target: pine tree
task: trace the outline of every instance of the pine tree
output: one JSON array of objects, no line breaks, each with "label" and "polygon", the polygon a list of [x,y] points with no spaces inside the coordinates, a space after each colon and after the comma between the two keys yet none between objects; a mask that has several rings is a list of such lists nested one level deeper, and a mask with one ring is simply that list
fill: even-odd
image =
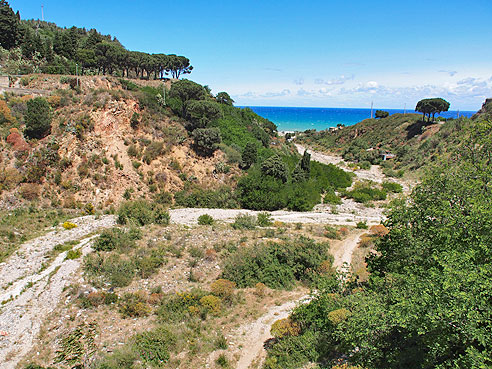
[{"label": "pine tree", "polygon": [[9,50],[15,47],[19,44],[21,37],[20,28],[20,24],[19,19],[14,12],[7,1],[3,0],[0,0],[0,45],[5,49]]}]

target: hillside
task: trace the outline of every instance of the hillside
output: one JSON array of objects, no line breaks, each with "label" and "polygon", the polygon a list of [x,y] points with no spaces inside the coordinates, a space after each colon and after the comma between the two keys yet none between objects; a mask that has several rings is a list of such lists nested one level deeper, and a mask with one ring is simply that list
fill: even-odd
[{"label": "hillside", "polygon": [[[433,123],[422,122],[422,116],[417,114],[393,114],[388,117],[379,119],[367,119],[352,126],[318,132],[307,131],[297,135],[296,140],[318,149],[339,154],[346,160],[356,162],[358,166],[365,168],[372,164],[380,164],[383,168],[386,175],[393,176],[400,176],[404,173],[415,172],[420,173],[423,168],[434,162],[441,156],[449,156],[450,152],[458,149],[474,122],[468,118],[450,119],[437,119]],[[383,162],[383,154],[393,154],[394,158]]]},{"label": "hillside", "polygon": [[[156,94],[162,90],[162,82],[133,81],[140,87],[133,91],[126,90],[118,79],[109,77],[80,77],[80,89],[74,90],[64,81],[71,78],[42,75],[31,75],[26,86],[45,90],[49,92],[47,99],[52,110],[51,133],[42,139],[30,139],[24,136],[26,105],[32,96],[20,96],[6,95],[5,100],[1,100],[3,122],[0,127],[2,132],[1,171],[2,207],[15,206],[21,200],[39,200],[42,204],[66,207],[85,206],[88,202],[99,208],[106,208],[113,204],[117,205],[124,198],[153,198],[183,189],[186,184],[196,184],[204,188],[212,188],[233,183],[232,177],[238,172],[237,164],[232,165],[227,173],[217,171],[215,167],[228,166],[228,160],[220,150],[208,157],[198,155],[192,148],[192,141],[185,130],[182,120],[158,106]],[[21,199],[14,197],[19,192]]]}]

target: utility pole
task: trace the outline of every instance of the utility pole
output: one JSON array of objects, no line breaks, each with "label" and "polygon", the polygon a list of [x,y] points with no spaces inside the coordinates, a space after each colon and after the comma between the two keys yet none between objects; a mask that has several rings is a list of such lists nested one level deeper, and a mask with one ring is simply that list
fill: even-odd
[{"label": "utility pole", "polygon": [[42,18],[41,16],[43,22],[44,20],[44,5],[41,5]]},{"label": "utility pole", "polygon": [[404,105],[404,114],[406,114],[406,102]]},{"label": "utility pole", "polygon": [[371,119],[373,119],[373,100],[371,103]]}]

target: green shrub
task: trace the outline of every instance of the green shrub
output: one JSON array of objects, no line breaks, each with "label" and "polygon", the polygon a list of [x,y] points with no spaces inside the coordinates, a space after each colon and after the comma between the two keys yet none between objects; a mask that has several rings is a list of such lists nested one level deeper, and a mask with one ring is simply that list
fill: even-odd
[{"label": "green shrub", "polygon": [[130,91],[137,91],[139,88],[139,86],[133,82],[126,79],[120,78],[119,81],[123,88]]},{"label": "green shrub", "polygon": [[102,282],[108,283],[114,287],[124,287],[130,284],[135,274],[135,262],[116,254],[105,255],[97,254],[87,254],[84,259],[84,270],[87,275],[102,280]]},{"label": "green shrub", "polygon": [[225,354],[220,354],[216,360],[215,361],[216,364],[223,368],[225,368],[229,367],[229,362]]},{"label": "green shrub", "polygon": [[50,106],[46,99],[39,97],[35,98],[27,101],[27,111],[24,117],[26,125],[25,131],[24,132],[27,137],[40,139],[50,134],[51,130],[51,117]]},{"label": "green shrub", "polygon": [[143,361],[154,366],[158,366],[168,361],[170,357],[169,353],[170,347],[174,346],[176,342],[175,336],[167,330],[161,327],[153,330],[137,334],[134,338],[134,346]]},{"label": "green shrub", "polygon": [[366,222],[364,221],[359,221],[358,223],[357,221],[356,228],[359,229],[368,229],[368,226]]},{"label": "green shrub", "polygon": [[147,303],[145,298],[143,294],[137,293],[125,293],[123,297],[119,300],[119,311],[123,317],[140,317],[149,315],[151,312],[151,308]]},{"label": "green shrub", "polygon": [[229,186],[223,186],[215,190],[208,190],[197,188],[190,191],[179,191],[174,194],[175,204],[177,206],[200,208],[237,208],[239,205],[235,194]]},{"label": "green shrub", "polygon": [[399,193],[401,193],[403,189],[401,185],[395,182],[388,182],[388,181],[382,183],[382,188],[388,192]]},{"label": "green shrub", "polygon": [[169,192],[164,191],[154,195],[154,201],[159,204],[166,206],[172,205],[173,197]]},{"label": "green shrub", "polygon": [[134,201],[128,201],[121,204],[117,212],[118,218],[118,223],[122,224],[133,223],[139,226],[143,226],[147,224],[153,223],[165,225],[169,224],[170,218],[168,211],[160,204],[149,203],[148,201],[142,200],[138,200]]},{"label": "green shrub", "polygon": [[376,200],[385,200],[387,195],[385,191],[375,188],[371,187],[367,184],[357,184],[353,190],[347,192],[346,195],[351,198],[353,198],[356,202],[363,203]]},{"label": "green shrub", "polygon": [[100,235],[94,243],[93,248],[96,251],[111,251],[116,249],[120,252],[127,252],[130,250],[135,248],[136,246],[135,240],[139,239],[141,234],[136,230],[126,232],[118,228],[113,228],[102,231]]},{"label": "green shrub", "polygon": [[326,225],[325,228],[324,236],[330,239],[336,239],[338,238],[338,234],[336,229],[333,227]]},{"label": "green shrub", "polygon": [[203,214],[198,217],[198,224],[201,225],[211,225],[215,222],[214,221],[213,217],[207,214]]},{"label": "green shrub", "polygon": [[252,215],[244,214],[238,214],[235,219],[235,221],[230,225],[235,229],[252,229],[256,228],[257,220],[256,216]]},{"label": "green shrub", "polygon": [[165,151],[164,143],[162,142],[156,141],[151,143],[146,147],[146,148],[144,152],[142,160],[146,163],[149,164],[163,154]]},{"label": "green shrub", "polygon": [[270,213],[263,212],[257,214],[257,225],[261,227],[267,227],[272,225],[273,223],[272,218]]},{"label": "green shrub", "polygon": [[310,331],[298,336],[286,336],[285,338],[278,340],[271,346],[267,349],[267,357],[265,360],[263,368],[266,369],[296,369],[301,367],[310,362],[317,362],[319,358],[318,348],[320,341],[320,333]]},{"label": "green shrub", "polygon": [[79,249],[73,250],[68,250],[68,251],[66,255],[66,260],[73,260],[79,258],[81,255],[82,257],[82,252],[80,248]]},{"label": "green shrub", "polygon": [[337,195],[333,189],[329,189],[325,194],[323,199],[323,203],[327,204],[338,205],[342,204],[342,202],[341,198]]},{"label": "green shrub", "polygon": [[193,131],[194,147],[197,153],[207,156],[212,155],[214,151],[218,149],[219,145],[221,142],[220,130],[217,128],[198,128]]},{"label": "green shrub", "polygon": [[197,308],[199,311],[200,299],[208,294],[208,293],[199,289],[193,289],[188,292],[180,292],[164,296],[161,302],[161,304],[157,311],[157,314],[161,322],[174,322],[183,321],[188,318],[191,313]]},{"label": "green shrub", "polygon": [[312,240],[302,237],[298,239],[276,243],[259,244],[240,248],[235,252],[228,256],[224,262],[223,269],[222,278],[235,282],[240,288],[253,286],[259,282],[263,283],[271,288],[288,288],[292,286],[295,281],[304,280],[309,281],[311,278],[311,271],[316,270],[320,264],[329,258],[328,252],[329,248],[329,243],[316,243]]}]

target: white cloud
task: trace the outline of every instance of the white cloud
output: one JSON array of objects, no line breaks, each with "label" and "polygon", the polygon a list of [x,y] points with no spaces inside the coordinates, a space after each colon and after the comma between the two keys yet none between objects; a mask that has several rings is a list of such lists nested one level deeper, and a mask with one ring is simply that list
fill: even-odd
[{"label": "white cloud", "polygon": [[322,85],[330,85],[328,86],[336,85],[340,85],[345,84],[347,81],[355,79],[353,74],[349,76],[342,75],[336,78],[334,78],[330,80],[325,81],[324,79],[320,78],[316,78],[314,81],[315,84]]}]

